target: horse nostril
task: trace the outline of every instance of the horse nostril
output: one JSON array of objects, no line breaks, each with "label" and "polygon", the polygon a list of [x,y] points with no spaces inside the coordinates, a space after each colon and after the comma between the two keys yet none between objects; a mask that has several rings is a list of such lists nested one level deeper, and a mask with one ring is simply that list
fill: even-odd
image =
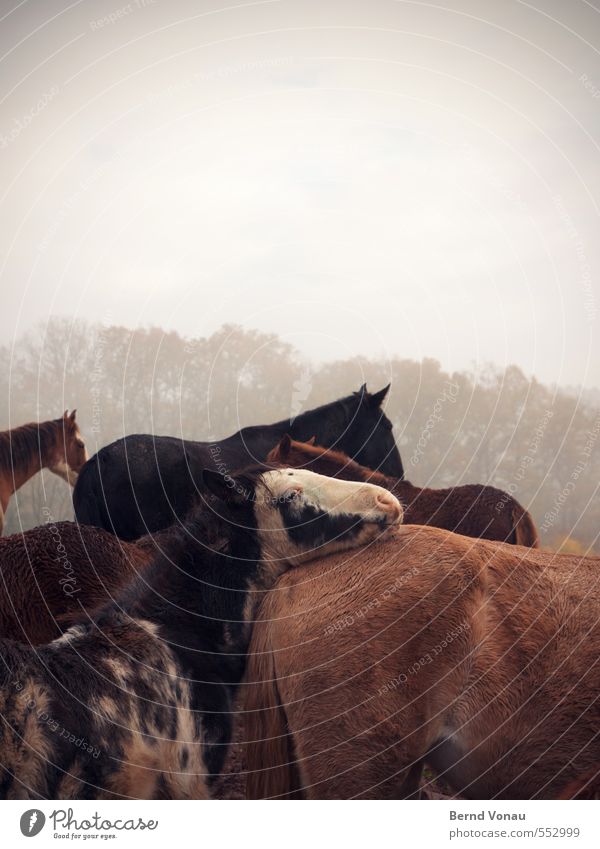
[{"label": "horse nostril", "polygon": [[377,493],[376,500],[377,505],[386,512],[387,515],[394,519],[398,519],[400,517],[402,510],[396,498],[389,493],[385,492]]}]

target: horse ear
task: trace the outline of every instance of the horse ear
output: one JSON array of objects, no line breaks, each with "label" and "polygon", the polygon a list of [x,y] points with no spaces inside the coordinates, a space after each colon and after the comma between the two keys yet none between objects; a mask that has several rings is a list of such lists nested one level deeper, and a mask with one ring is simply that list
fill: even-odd
[{"label": "horse ear", "polygon": [[280,440],[278,447],[278,454],[281,458],[285,458],[289,455],[291,448],[292,439],[289,434],[285,434]]},{"label": "horse ear", "polygon": [[316,436],[314,435],[309,439],[308,439],[306,444],[313,446],[316,444]]},{"label": "horse ear", "polygon": [[225,475],[220,472],[204,468],[201,474],[202,483],[206,489],[221,500],[231,504],[240,504],[250,499],[250,495],[244,485],[227,474]]},{"label": "horse ear", "polygon": [[365,384],[364,382],[356,394],[362,396],[364,396],[368,394],[367,386],[366,382]]},{"label": "horse ear", "polygon": [[375,408],[380,407],[388,392],[392,383],[387,383],[389,384],[377,392],[370,395],[368,401],[370,407]]},{"label": "horse ear", "polygon": [[68,417],[68,409],[66,409],[63,414],[62,418],[66,421]]},{"label": "horse ear", "polygon": [[75,420],[77,410],[75,408],[71,413],[69,417],[69,421],[70,420],[72,424],[73,422],[74,424]]}]

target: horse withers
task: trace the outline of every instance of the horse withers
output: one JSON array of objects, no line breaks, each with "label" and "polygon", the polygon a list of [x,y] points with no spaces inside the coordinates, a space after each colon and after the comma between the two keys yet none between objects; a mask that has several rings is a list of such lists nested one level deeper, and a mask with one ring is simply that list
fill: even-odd
[{"label": "horse withers", "polygon": [[232,702],[245,668],[245,656],[256,604],[282,572],[323,554],[372,543],[389,527],[401,519],[401,506],[391,494],[377,486],[337,481],[305,471],[261,468],[226,478],[213,471],[205,471],[203,484],[210,494],[167,541],[163,553],[103,609],[82,619],[58,639],[39,648],[1,639],[0,708],[2,712],[0,794],[2,798],[205,798],[208,792],[207,780],[220,772],[230,740]]},{"label": "horse withers", "polygon": [[364,385],[358,392],[299,415],[292,422],[288,419],[269,425],[246,427],[228,438],[210,443],[190,441],[168,436],[130,435],[102,448],[83,468],[73,494],[76,519],[81,523],[98,526],[126,540],[136,539],[146,534],[166,528],[186,515],[202,490],[201,470],[208,467],[227,475],[250,464],[265,462],[269,451],[281,436],[289,431],[298,439],[307,439],[316,434],[321,444],[338,447],[361,462],[401,478],[404,471],[392,431],[392,424],[381,408],[389,387],[370,394]]}]

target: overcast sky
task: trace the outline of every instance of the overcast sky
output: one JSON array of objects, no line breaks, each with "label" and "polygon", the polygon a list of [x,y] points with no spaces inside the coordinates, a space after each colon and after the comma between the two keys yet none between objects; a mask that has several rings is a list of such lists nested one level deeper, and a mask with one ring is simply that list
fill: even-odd
[{"label": "overcast sky", "polygon": [[129,326],[158,325],[190,335],[208,335],[226,321],[280,333],[314,361],[358,354],[438,358],[447,369],[514,362],[545,381],[600,387],[599,205],[600,201],[600,9],[586,0],[403,2],[396,0],[271,0],[249,3],[157,0],[62,2],[0,2],[0,269],[1,281],[0,340],[5,343],[53,313]]}]

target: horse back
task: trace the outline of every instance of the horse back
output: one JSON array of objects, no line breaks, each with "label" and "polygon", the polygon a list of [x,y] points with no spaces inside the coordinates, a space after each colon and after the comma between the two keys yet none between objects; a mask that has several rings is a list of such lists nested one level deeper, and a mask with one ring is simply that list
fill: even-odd
[{"label": "horse back", "polygon": [[150,532],[161,530],[172,524],[192,506],[198,477],[204,462],[202,447],[169,437],[153,437],[149,435],[138,434],[125,437],[103,448],[86,463],[78,479],[73,495],[76,519],[81,523],[94,525],[115,534],[123,540],[134,540]]},{"label": "horse back", "polygon": [[[578,558],[465,537],[429,527],[403,526],[380,544],[348,554],[333,556],[283,575],[264,602],[254,631],[271,653],[269,674],[276,687],[276,702],[286,718],[282,725],[293,741],[293,763],[306,796],[333,798],[397,798],[413,794],[422,763],[428,763],[444,776],[456,793],[472,798],[554,798],[572,781],[592,770],[600,760],[597,730],[600,725],[598,656],[600,652],[600,626],[598,622],[598,558]],[[261,674],[250,656],[249,673]]]},{"label": "horse back", "polygon": [[[388,540],[349,554],[330,556],[307,568],[294,569],[281,578],[262,605],[253,637],[257,645],[267,638],[271,653],[270,678],[276,682],[277,696],[293,739],[294,763],[305,795],[316,798],[391,797],[410,795],[423,754],[443,733],[445,711],[465,688],[470,674],[470,652],[481,635],[479,608],[485,595],[486,572],[480,557],[471,551],[473,541],[431,528],[401,528]],[[249,656],[249,676],[261,677],[260,662]],[[253,737],[260,739],[261,714],[254,714]],[[260,781],[249,775],[249,788],[260,796]],[[404,736],[397,731],[399,726],[413,732]],[[444,654],[443,675],[439,661]],[[272,736],[266,726],[264,738]]]},{"label": "horse back", "polygon": [[401,480],[392,490],[405,506],[405,523],[426,524],[446,529],[461,535],[531,547],[539,547],[537,530],[531,516],[516,499],[507,493],[488,485],[468,484],[445,489],[423,488],[416,487]]},{"label": "horse back", "polygon": [[140,546],[123,542],[98,528],[67,522],[58,522],[44,525],[24,532],[0,539],[0,571],[2,578],[0,589],[0,637],[11,637],[35,644],[45,643],[59,636],[65,629],[70,618],[86,616],[86,612],[104,604],[129,580],[149,563],[154,553],[149,546]]},{"label": "horse back", "polygon": [[[0,776],[0,798],[206,798],[205,768],[201,745],[196,741],[202,734],[190,705],[189,684],[183,677],[173,654],[153,629],[124,615],[98,631],[91,625],[80,625],[49,645],[36,649],[0,640],[8,671],[0,682],[0,704],[5,722],[0,732],[3,755],[3,772]],[[69,680],[68,690],[55,682]]]},{"label": "horse back", "polygon": [[105,446],[85,464],[79,476],[73,495],[75,514],[78,522],[103,528],[125,540],[132,540],[173,525],[189,511],[202,490],[201,475],[204,467],[229,475],[254,460],[264,458],[274,436],[268,436],[269,428],[250,428],[227,439],[210,443],[185,440],[174,437],[133,434]]}]

